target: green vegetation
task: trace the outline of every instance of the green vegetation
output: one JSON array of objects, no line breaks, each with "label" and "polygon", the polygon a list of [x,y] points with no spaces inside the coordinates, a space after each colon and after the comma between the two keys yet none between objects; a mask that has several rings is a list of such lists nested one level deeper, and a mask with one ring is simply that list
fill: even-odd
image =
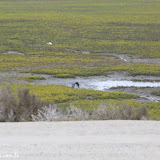
[{"label": "green vegetation", "polygon": [[[12,50],[24,53],[26,55],[0,55],[0,60],[1,64],[0,69],[1,71],[15,69],[24,72],[28,72],[52,74],[56,77],[67,78],[81,76],[106,75],[108,71],[129,71],[131,75],[137,75],[141,74],[146,75],[160,75],[160,68],[158,65],[132,64],[118,60],[111,60],[101,53],[105,52],[116,53],[129,54],[133,55],[137,54],[142,56],[151,58],[156,57],[160,57],[160,35],[159,31],[160,21],[158,17],[160,4],[160,0],[147,0],[141,1],[137,0],[132,2],[128,0],[123,1],[112,0],[114,1],[106,0],[81,0],[83,1],[76,0],[72,1],[47,0],[31,1],[19,0],[12,2],[9,0],[0,0],[0,25],[1,29],[0,38],[0,53]],[[90,54],[76,53],[68,53],[73,50],[90,51]],[[52,47],[46,44],[51,41],[53,43]]]},{"label": "green vegetation", "polygon": [[[159,16],[160,0],[145,0],[141,1],[137,0],[133,1],[127,0],[111,0],[70,0],[72,1],[64,0],[53,0],[34,0],[30,1],[20,0],[13,1],[7,0],[0,0],[0,13],[1,34],[0,44],[1,42],[0,52],[8,50],[15,50],[23,52],[26,54],[38,53],[48,51],[50,52],[64,50],[65,48],[69,48],[79,50],[84,50],[94,52],[106,52],[117,53],[138,54],[147,57],[160,57],[160,38],[159,27],[160,23]],[[47,44],[50,40],[53,44],[53,46],[48,46]]]},{"label": "green vegetation", "polygon": [[19,79],[23,79],[27,81],[32,82],[35,80],[45,80],[45,78],[44,77],[36,76],[25,76],[23,77],[19,77]]},{"label": "green vegetation", "polygon": [[[91,67],[85,68],[77,66],[74,66],[66,68],[60,67],[62,68],[58,68],[44,69],[32,70],[33,73],[54,74],[52,75],[61,74],[67,74],[67,73],[71,74],[75,76],[88,76],[101,75],[105,75],[110,71],[125,71],[129,72],[129,74],[133,76],[140,75],[145,75],[160,76],[160,66],[158,65],[153,65],[155,64],[150,65],[146,64],[130,64],[132,65],[127,64],[125,65],[106,65],[99,67]],[[69,79],[69,76],[68,77]]]},{"label": "green vegetation", "polygon": [[[139,75],[160,76],[160,66],[153,64],[147,64],[127,62],[109,57],[102,53],[118,53],[132,55],[137,55],[143,58],[160,58],[160,31],[159,33],[160,21],[159,17],[160,11],[160,0],[137,0],[133,1],[127,0],[55,0],[18,0],[14,1],[8,0],[0,0],[0,26],[1,30],[0,35],[0,71],[6,71],[15,70],[19,72],[52,74],[54,77],[63,78],[73,78],[77,76],[85,76],[106,75],[114,71],[124,71],[133,76]],[[116,105],[124,103],[133,107],[143,106],[147,106],[149,116],[153,119],[160,119],[160,103],[141,103],[131,99],[137,99],[138,95],[116,92],[106,92],[81,89],[73,89],[65,86],[45,85],[19,85],[23,88],[26,87],[30,89],[30,92],[46,102],[52,102],[61,104],[61,107],[72,103],[77,106],[89,111],[98,106],[103,100],[106,103],[115,103]],[[44,78],[38,76],[22,77],[28,81]],[[25,55],[1,54],[8,51],[17,51]],[[78,53],[74,53],[74,51],[88,51],[90,54]],[[17,89],[17,85],[11,85],[15,93]],[[160,96],[159,91],[152,93]],[[46,44],[52,42],[52,46]]]},{"label": "green vegetation", "polygon": [[[70,87],[63,86],[57,85],[32,85],[28,84],[30,85],[18,85],[18,87],[23,88],[28,88],[30,89],[30,93],[35,95],[42,100],[48,102],[60,103],[65,102],[69,102],[77,100],[83,100],[90,99],[94,100],[103,99],[135,99],[139,98],[139,96],[134,94],[130,94],[118,92],[111,92],[99,91],[83,89],[73,89]],[[15,93],[16,93],[17,89],[17,85],[10,85]]]},{"label": "green vegetation", "polygon": [[0,67],[0,71],[17,70],[21,72],[43,73],[48,74],[52,74],[56,76],[56,78],[59,74],[59,77],[73,77],[78,75],[82,76],[99,75],[104,73],[97,71],[100,68],[106,64],[110,64],[111,65],[115,64],[119,64],[123,63],[118,60],[112,60],[107,58],[103,59],[105,58],[102,56],[97,57],[97,55],[89,55],[73,53],[65,53],[59,52],[57,53],[43,53],[36,55],[24,55],[26,56],[20,55],[5,55],[1,54],[0,57],[1,66]]},{"label": "green vegetation", "polygon": [[[77,107],[79,107],[83,110],[88,111],[86,112],[91,112],[95,109],[102,103],[111,104],[109,103],[114,104],[117,106],[121,105],[126,104],[129,106],[136,108],[141,107],[147,107],[148,111],[149,118],[156,120],[160,120],[160,103],[156,102],[144,103],[136,101],[139,97],[138,95],[118,92],[110,92],[100,91],[81,89],[73,89],[69,87],[64,86],[46,85],[27,85],[28,88],[30,88],[30,93],[34,94],[42,100],[48,102],[61,103],[58,105],[64,109],[65,109],[71,105],[69,104],[72,104]],[[136,99],[134,100],[131,99]]]},{"label": "green vegetation", "polygon": [[63,53],[59,52],[59,53],[35,55],[28,55],[22,56],[24,55],[0,55],[1,64],[0,67],[0,71],[17,70],[21,72],[28,72],[42,74],[40,73],[46,74],[50,74],[60,78],[73,78],[76,76],[82,76],[107,75],[109,71],[125,71],[134,76],[139,75],[149,75],[160,76],[160,67],[159,65],[151,64],[131,64],[126,62],[122,62],[119,60],[112,60],[99,55],[99,57],[94,54],[88,55],[73,53]]},{"label": "green vegetation", "polygon": [[75,76],[71,74],[58,74],[53,77],[60,78],[75,78]]},{"label": "green vegetation", "polygon": [[144,103],[136,101],[136,99],[140,97],[139,96],[132,94],[123,93],[117,92],[110,92],[100,91],[81,89],[73,89],[69,87],[64,86],[48,85],[10,85],[10,86],[15,94],[16,95],[18,88],[25,89],[25,88],[29,88],[29,93],[35,95],[42,101],[48,102],[51,103],[55,103],[58,105],[59,109],[65,110],[70,107],[71,104],[89,113],[91,113],[96,109],[97,109],[99,105],[103,103],[109,106],[112,104],[116,106],[121,106],[126,105],[133,108],[137,109],[140,107],[146,107],[148,113],[149,119],[159,120],[160,118],[160,103],[156,102]]}]

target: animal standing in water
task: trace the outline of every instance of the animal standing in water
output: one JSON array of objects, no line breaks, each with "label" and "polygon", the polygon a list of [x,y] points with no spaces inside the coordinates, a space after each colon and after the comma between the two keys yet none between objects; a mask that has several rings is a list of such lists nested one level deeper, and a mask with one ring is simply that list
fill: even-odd
[{"label": "animal standing in water", "polygon": [[78,82],[74,83],[76,84],[79,89],[79,85],[80,86]]},{"label": "animal standing in water", "polygon": [[74,82],[76,83],[72,83],[72,88],[76,87],[75,86],[76,84],[79,89],[79,85],[80,86],[78,82]]}]

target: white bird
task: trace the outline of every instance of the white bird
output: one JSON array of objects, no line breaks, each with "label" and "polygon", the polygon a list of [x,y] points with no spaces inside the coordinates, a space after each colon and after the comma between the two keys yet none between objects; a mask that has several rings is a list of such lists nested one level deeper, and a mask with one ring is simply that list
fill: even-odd
[{"label": "white bird", "polygon": [[52,43],[50,42],[47,43],[48,45],[52,45]]}]

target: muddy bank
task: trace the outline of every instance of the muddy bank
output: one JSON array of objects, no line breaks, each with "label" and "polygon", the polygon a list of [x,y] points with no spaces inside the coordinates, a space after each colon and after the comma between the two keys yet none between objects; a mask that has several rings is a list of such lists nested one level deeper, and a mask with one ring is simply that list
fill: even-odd
[{"label": "muddy bank", "polygon": [[[145,58],[139,55],[122,54],[119,53],[98,53],[99,57],[101,54],[101,56],[105,56],[106,58],[115,59],[113,60],[117,59],[121,60],[125,62],[134,63],[140,63],[151,64],[155,64],[160,65],[160,58]],[[74,53],[85,54],[90,54],[90,51],[83,51],[72,49],[64,49],[68,52]]]},{"label": "muddy bank", "polygon": [[153,92],[157,89],[155,87],[151,88],[152,87],[142,87],[144,88],[138,87],[127,87],[129,88],[125,87],[120,87],[116,88],[111,88],[107,91],[116,92],[123,92],[131,94],[136,94],[140,96],[140,97],[139,101],[143,102],[147,102],[151,101],[156,102],[160,102],[160,97],[158,96],[153,95],[152,92]]},{"label": "muddy bank", "polygon": [[160,58],[142,58],[141,56],[137,55],[122,54],[116,53],[100,53],[100,55],[103,55],[108,57],[112,59],[119,59],[126,62],[133,63],[140,63],[151,64],[155,64],[160,65]]}]

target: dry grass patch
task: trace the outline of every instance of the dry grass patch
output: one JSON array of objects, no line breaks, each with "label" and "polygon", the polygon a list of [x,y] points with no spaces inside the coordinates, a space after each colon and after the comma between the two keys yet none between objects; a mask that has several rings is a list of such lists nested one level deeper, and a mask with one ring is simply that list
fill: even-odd
[{"label": "dry grass patch", "polygon": [[32,115],[32,120],[35,121],[49,121],[74,120],[120,120],[118,119],[125,120],[141,120],[148,119],[148,115],[147,108],[145,107],[140,107],[136,109],[124,103],[123,105],[118,106],[111,104],[107,105],[102,103],[102,104],[99,105],[97,109],[90,113],[85,111],[80,108],[73,106],[75,105],[71,105],[64,111],[60,110],[56,105],[51,105],[48,107],[44,107],[40,110],[38,110],[38,114],[36,115]]},{"label": "dry grass patch", "polygon": [[31,119],[31,114],[36,114],[38,109],[45,105],[46,104],[42,101],[36,98],[35,95],[30,95],[29,90],[27,89],[19,89],[17,95],[15,96],[12,91],[11,88],[7,87],[0,87],[0,121],[3,122],[13,122],[26,121],[30,121]]}]

